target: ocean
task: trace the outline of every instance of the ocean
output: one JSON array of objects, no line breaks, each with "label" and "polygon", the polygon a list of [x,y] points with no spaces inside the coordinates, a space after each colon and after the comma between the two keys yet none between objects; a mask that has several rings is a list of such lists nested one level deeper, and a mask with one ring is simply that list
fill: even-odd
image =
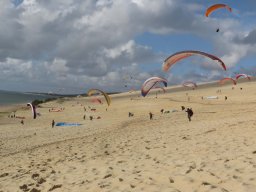
[{"label": "ocean", "polygon": [[48,98],[53,98],[57,96],[47,95],[40,94],[26,93],[16,92],[8,91],[4,91],[0,90],[0,105],[3,106],[9,105],[20,104],[28,102],[32,102],[32,101],[37,99],[38,100],[44,100]]}]

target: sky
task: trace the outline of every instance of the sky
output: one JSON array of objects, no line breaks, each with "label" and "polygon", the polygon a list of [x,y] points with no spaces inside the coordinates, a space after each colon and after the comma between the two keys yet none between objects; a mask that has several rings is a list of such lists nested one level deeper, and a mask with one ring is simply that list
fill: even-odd
[{"label": "sky", "polygon": [[[256,75],[256,26],[255,22],[256,12],[256,0],[250,0],[150,0],[5,0],[0,0],[0,90],[47,92],[51,92],[63,94],[77,94],[84,93],[91,88],[98,88],[107,92],[118,91],[128,91],[132,89],[139,89],[145,80],[150,77],[155,76],[166,78],[169,85],[178,85],[185,81],[193,81],[197,83],[218,80],[224,77],[231,77],[238,73],[247,73],[251,75]],[[203,51],[215,55],[224,61],[227,67],[227,71],[223,70],[217,62],[198,56],[194,56],[178,62],[167,72],[162,72],[162,63],[170,55],[183,50],[194,50]],[[204,15],[207,8],[216,3],[228,4],[232,9],[231,13],[225,9],[219,9],[208,17]],[[217,33],[217,28],[221,30]]]}]

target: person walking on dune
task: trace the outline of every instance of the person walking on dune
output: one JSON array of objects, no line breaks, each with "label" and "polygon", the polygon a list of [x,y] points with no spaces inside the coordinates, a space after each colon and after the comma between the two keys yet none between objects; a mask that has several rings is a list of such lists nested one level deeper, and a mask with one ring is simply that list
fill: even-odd
[{"label": "person walking on dune", "polygon": [[185,111],[187,114],[189,121],[191,121],[191,117],[193,116],[193,112],[192,108],[187,108],[187,110]]},{"label": "person walking on dune", "polygon": [[52,120],[52,129],[55,125],[55,122],[56,121]]},{"label": "person walking on dune", "polygon": [[153,113],[150,112],[149,115],[151,121],[153,118]]}]

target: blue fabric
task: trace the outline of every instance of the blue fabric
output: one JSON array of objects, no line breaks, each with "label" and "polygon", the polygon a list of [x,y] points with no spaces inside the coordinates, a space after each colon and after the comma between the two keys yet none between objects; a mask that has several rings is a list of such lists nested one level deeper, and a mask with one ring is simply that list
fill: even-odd
[{"label": "blue fabric", "polygon": [[69,123],[63,122],[59,122],[55,124],[57,125],[55,126],[79,126],[83,124],[75,123]]}]

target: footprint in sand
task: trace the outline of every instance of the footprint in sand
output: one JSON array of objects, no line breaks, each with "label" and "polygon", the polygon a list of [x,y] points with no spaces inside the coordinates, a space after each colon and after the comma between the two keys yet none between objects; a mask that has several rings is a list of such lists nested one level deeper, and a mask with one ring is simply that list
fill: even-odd
[{"label": "footprint in sand", "polygon": [[174,183],[174,179],[171,177],[169,177],[169,181],[170,183]]},{"label": "footprint in sand", "polygon": [[122,182],[124,180],[121,178],[119,178],[119,181]]},{"label": "footprint in sand", "polygon": [[56,185],[55,185],[51,187],[48,191],[53,191],[54,189],[61,188],[63,186],[60,184]]}]

